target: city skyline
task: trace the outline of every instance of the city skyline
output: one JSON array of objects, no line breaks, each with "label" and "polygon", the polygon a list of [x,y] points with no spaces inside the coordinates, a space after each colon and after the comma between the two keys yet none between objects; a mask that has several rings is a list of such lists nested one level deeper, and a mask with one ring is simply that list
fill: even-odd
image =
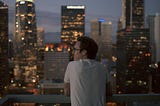
[{"label": "city skyline", "polygon": [[[90,20],[98,18],[102,18],[107,20],[108,21],[112,21],[113,25],[113,31],[115,35],[118,20],[121,16],[121,11],[122,9],[121,4],[121,0],[102,0],[100,1],[92,0],[92,2],[88,1],[90,0],[78,0],[73,2],[72,0],[53,0],[55,1],[49,0],[35,0],[36,13],[37,17],[37,23],[38,27],[43,27],[45,30],[45,32],[60,32],[61,28],[60,20],[61,8],[62,5],[85,5],[86,7],[86,32],[89,32],[90,30]],[[157,5],[160,4],[160,0],[145,0],[145,17],[148,15],[152,15],[158,13],[160,13],[160,7]],[[5,3],[9,5],[9,28],[10,33],[12,33],[14,28],[13,29],[14,18],[11,17],[14,17],[15,5],[14,7],[15,3],[16,0],[3,0]],[[99,8],[94,8],[97,7],[97,4],[99,4],[98,7],[101,7]],[[48,15],[49,14],[51,15]]]},{"label": "city skyline", "polygon": [[[158,51],[154,54],[159,54],[159,40],[160,34],[159,30],[160,24],[160,7],[158,7],[158,2],[160,5],[160,0],[152,0],[154,3],[150,4],[151,0],[123,0],[123,9],[117,6],[122,5],[120,0],[104,0],[89,2],[89,0],[80,0],[74,2],[70,0],[25,0],[0,0],[8,4],[5,11],[3,6],[1,6],[1,34],[2,38],[0,40],[1,45],[0,50],[1,57],[2,62],[0,70],[2,78],[0,88],[3,88],[0,93],[0,98],[1,98],[9,94],[56,94],[63,94],[63,87],[62,85],[67,64],[70,60],[69,52],[73,50],[59,39],[56,38],[64,36],[61,34],[61,28],[66,28],[71,27],[67,30],[78,27],[78,23],[82,24],[86,26],[85,31],[87,36],[90,34],[97,32],[96,36],[102,39],[95,40],[99,45],[99,52],[97,56],[102,56],[99,60],[108,70],[110,80],[112,80],[111,84],[113,87],[112,92],[117,94],[134,93],[138,94],[159,93],[160,76],[159,65],[159,55],[155,56],[151,54],[151,51]],[[79,14],[73,17],[75,14],[70,15],[71,11],[67,12],[60,8],[64,5],[68,7],[68,5],[82,5],[86,7],[85,14]],[[81,22],[82,17],[79,16],[84,16],[86,20],[85,24]],[[144,1],[149,1],[145,4],[148,8],[144,11]],[[158,61],[151,61],[151,57],[155,57]],[[74,20],[79,20],[77,24],[74,26]],[[153,47],[150,41],[154,44],[156,48],[151,48]],[[96,24],[90,23],[95,20],[96,20]],[[8,38],[12,36],[13,34],[13,40]],[[93,3],[100,3],[97,6]],[[149,20],[143,20],[144,17]],[[49,42],[44,38],[47,37]],[[137,103],[134,100],[133,104]],[[32,1],[36,1],[33,4]],[[113,11],[117,11],[114,14]],[[64,35],[67,35],[65,31]],[[145,27],[149,24],[147,28]],[[62,13],[66,12],[66,14]]]}]

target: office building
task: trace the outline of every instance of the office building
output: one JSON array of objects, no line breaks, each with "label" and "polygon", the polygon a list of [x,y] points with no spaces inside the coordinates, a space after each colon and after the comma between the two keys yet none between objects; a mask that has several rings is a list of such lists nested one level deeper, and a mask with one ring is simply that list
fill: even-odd
[{"label": "office building", "polygon": [[118,30],[117,41],[117,81],[117,93],[148,93],[149,88],[148,79],[149,66],[151,63],[151,56],[148,46],[149,48],[149,29],[133,29],[129,31],[128,29]]},{"label": "office building", "polygon": [[154,26],[155,30],[154,28],[155,34],[155,41],[156,55],[156,62],[159,62],[160,60],[160,14],[157,14],[155,17],[155,25]]},{"label": "office building", "polygon": [[144,27],[144,0],[123,0],[122,5],[124,6],[122,12],[122,17],[120,20],[118,29],[117,34],[117,63],[116,68],[117,73],[116,77],[117,77],[116,83],[117,93],[148,93],[150,85],[149,80],[149,73],[150,69],[149,66],[151,63],[151,55],[149,45],[150,44],[149,29],[145,28]]},{"label": "office building", "polygon": [[150,48],[151,56],[151,61],[154,63],[156,60],[156,56],[155,43],[155,36],[154,32],[155,34],[154,28],[155,30],[154,26],[155,28],[154,24],[155,26],[155,20],[154,22],[155,15],[151,15],[147,17],[147,27],[149,28],[150,34],[150,44],[151,50]]},{"label": "office building", "polygon": [[45,47],[44,40],[45,32],[44,28],[40,27],[38,27],[37,30],[37,74],[39,78],[39,80],[42,80],[44,77],[44,51],[45,53],[44,49],[45,51]]},{"label": "office building", "polygon": [[67,45],[63,43],[58,43],[60,44],[46,44],[44,56],[44,70],[45,70],[44,74],[44,78],[53,82],[61,82],[62,84],[64,76],[64,75],[67,65],[69,61],[69,56],[68,47]]},{"label": "office building", "polygon": [[69,53],[68,51],[70,50],[68,45],[63,43],[53,43],[55,44],[47,43],[49,44],[45,44],[44,61],[44,78],[41,84],[43,90],[42,91],[41,90],[42,94],[63,94],[64,76],[67,66],[69,62]]},{"label": "office building", "polygon": [[122,17],[121,15],[122,27],[124,28],[128,27],[137,28],[144,28],[144,11],[145,13],[144,8],[144,0],[122,0]]},{"label": "office building", "polygon": [[15,16],[15,25],[14,44],[14,59],[15,65],[14,72],[15,78],[13,82],[17,83],[16,84],[16,86],[26,86],[29,84],[34,84],[36,78],[37,62],[37,33],[36,20],[35,7],[34,0],[16,0],[15,9],[16,9]]},{"label": "office building", "polygon": [[150,45],[151,49],[150,50],[151,54],[151,58],[152,64],[150,66],[151,70],[150,71],[150,80],[151,84],[150,91],[155,93],[159,93],[160,91],[160,87],[158,86],[160,83],[160,70],[157,68],[159,67],[157,63],[160,62],[160,29],[159,31],[160,27],[160,16],[158,13],[154,15],[149,15],[147,18],[148,28],[149,26],[150,32]]},{"label": "office building", "polygon": [[148,28],[149,26],[150,32],[150,43],[152,58],[152,62],[155,63],[160,61],[160,54],[159,56],[160,52],[160,29],[159,31],[160,27],[160,14],[157,13],[156,15],[149,15],[147,18]]},{"label": "office building", "polygon": [[99,46],[99,50],[97,55],[97,59],[98,57],[101,61],[101,59],[106,59],[111,60],[112,54],[112,22],[109,21],[108,23],[106,20],[102,19],[97,19],[95,20],[91,20],[91,38],[95,40],[95,41],[98,45]]},{"label": "office building", "polygon": [[72,46],[76,42],[78,37],[80,36],[84,36],[85,34],[85,6],[79,5],[69,5],[65,6],[62,6],[61,9],[61,41],[67,43],[67,44]]}]

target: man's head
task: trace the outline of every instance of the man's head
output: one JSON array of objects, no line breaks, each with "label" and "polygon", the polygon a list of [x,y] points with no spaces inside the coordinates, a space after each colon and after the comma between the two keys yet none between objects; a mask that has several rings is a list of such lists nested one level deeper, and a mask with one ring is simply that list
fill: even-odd
[{"label": "man's head", "polygon": [[88,37],[84,36],[85,37],[80,37],[78,38],[76,43],[74,47],[74,60],[85,59],[95,59],[96,58],[97,50],[98,52],[98,47],[95,41],[92,39]]}]

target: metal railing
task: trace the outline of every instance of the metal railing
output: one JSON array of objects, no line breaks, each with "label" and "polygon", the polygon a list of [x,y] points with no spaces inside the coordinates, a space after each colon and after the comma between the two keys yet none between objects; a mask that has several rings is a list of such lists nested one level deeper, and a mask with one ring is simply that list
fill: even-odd
[{"label": "metal railing", "polygon": [[[70,103],[70,98],[66,96],[62,95],[7,95],[7,96],[1,99],[0,102],[0,106],[13,106],[10,104],[15,103],[38,103],[43,104],[48,103],[52,104],[57,103]],[[160,104],[160,94],[113,94],[113,97],[112,95],[111,101],[119,103],[124,103],[128,105],[126,106],[142,106],[137,104],[140,103],[138,104],[144,103],[153,104],[153,103],[158,105],[153,105],[155,106],[159,106]],[[147,106],[149,106],[148,104]]]}]

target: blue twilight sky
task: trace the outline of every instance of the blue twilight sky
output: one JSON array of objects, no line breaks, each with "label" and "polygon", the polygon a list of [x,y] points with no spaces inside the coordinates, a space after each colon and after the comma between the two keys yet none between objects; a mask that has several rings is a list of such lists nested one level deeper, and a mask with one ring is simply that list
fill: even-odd
[{"label": "blue twilight sky", "polygon": [[[37,21],[38,27],[43,27],[45,28],[45,32],[60,32],[60,21],[61,9],[61,5],[85,5],[86,7],[86,32],[90,32],[90,27],[89,29],[91,19],[102,18],[107,20],[105,21],[112,21],[113,23],[113,28],[114,32],[116,32],[117,22],[121,15],[121,10],[122,12],[121,5],[121,0],[35,0],[36,11],[37,15]],[[149,15],[153,15],[156,13],[160,13],[160,0],[145,0],[145,16]],[[12,33],[13,29],[14,17],[15,0],[2,0],[9,5],[10,15],[10,29],[9,29]]]}]

